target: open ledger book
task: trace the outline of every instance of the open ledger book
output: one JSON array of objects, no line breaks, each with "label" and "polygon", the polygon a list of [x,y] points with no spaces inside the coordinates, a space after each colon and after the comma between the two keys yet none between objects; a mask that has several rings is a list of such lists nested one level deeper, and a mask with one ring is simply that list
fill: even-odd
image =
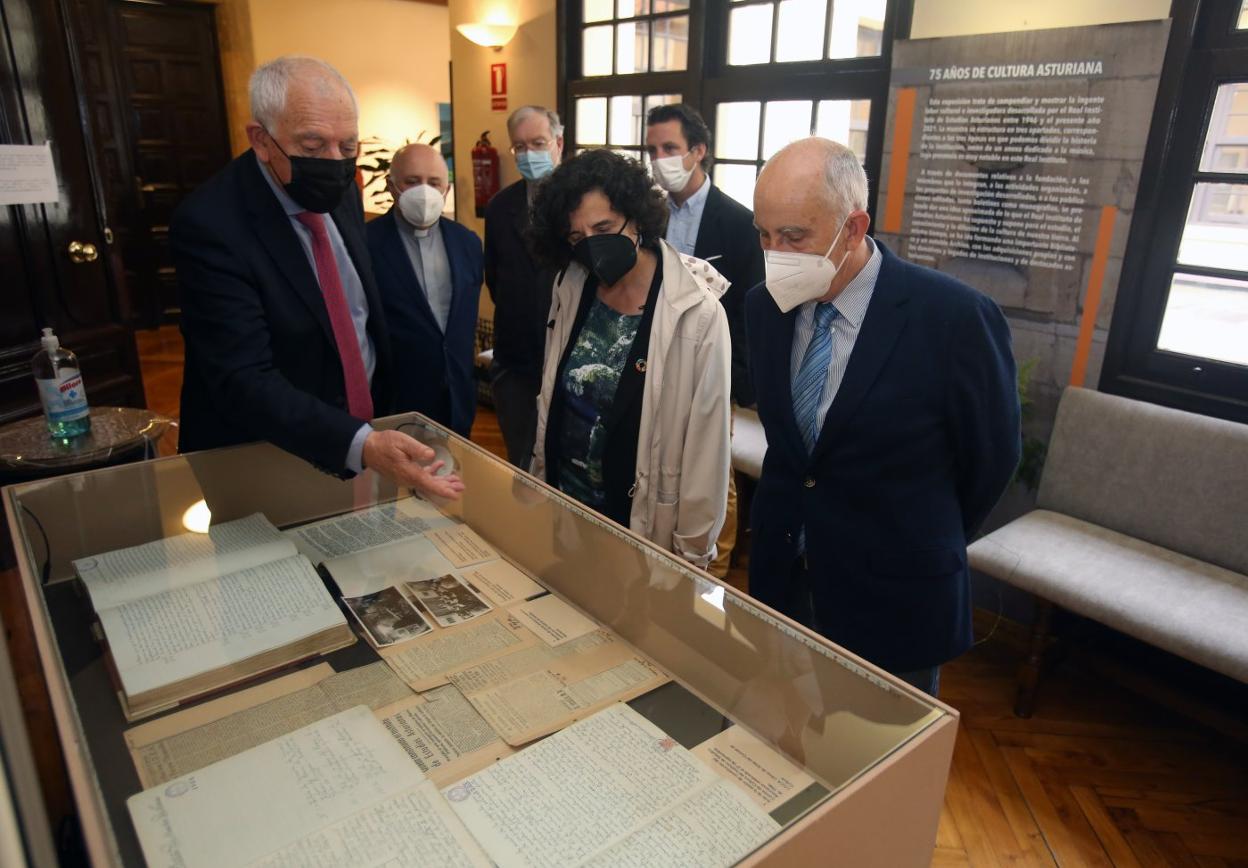
[{"label": "open ledger book", "polygon": [[262,515],[213,526],[208,534],[186,534],[74,561],[75,568],[86,586],[104,634],[121,687],[122,708],[130,721],[290,663],[352,644],[354,634],[310,562]]}]

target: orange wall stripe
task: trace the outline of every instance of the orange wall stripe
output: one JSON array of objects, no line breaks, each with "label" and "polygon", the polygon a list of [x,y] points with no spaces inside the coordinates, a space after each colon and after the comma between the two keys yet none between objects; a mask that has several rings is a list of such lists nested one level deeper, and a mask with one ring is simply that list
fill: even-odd
[{"label": "orange wall stripe", "polygon": [[901,233],[907,175],[908,162],[917,92],[917,88],[903,88],[898,91],[895,116],[894,137],[891,150],[891,161],[884,217],[882,227],[885,233]]},{"label": "orange wall stripe", "polygon": [[1088,359],[1101,298],[1105,274],[1117,211],[1116,206],[1103,206],[1101,213],[1088,284],[1086,292],[1070,380],[1070,385],[1083,387],[1086,375]]}]

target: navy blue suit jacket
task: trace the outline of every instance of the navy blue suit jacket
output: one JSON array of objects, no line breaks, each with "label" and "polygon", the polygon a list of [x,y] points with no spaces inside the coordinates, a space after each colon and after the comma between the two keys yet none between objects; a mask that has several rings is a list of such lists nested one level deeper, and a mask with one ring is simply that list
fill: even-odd
[{"label": "navy blue suit jacket", "polygon": [[[335,474],[346,475],[345,460],[351,441],[363,422],[347,413],[341,362],[319,282],[289,218],[267,184],[253,151],[244,152],[181,203],[171,221],[170,240],[179,283],[182,331],[186,345],[179,450],[187,452],[259,440],[267,440]],[[362,283],[369,310],[367,329],[377,357],[371,384],[375,416],[385,415],[391,406],[390,351],[387,331],[364,237],[363,209],[358,191],[351,190],[331,213]]]},{"label": "navy blue suit jacket", "polygon": [[483,277],[483,257],[481,240],[473,231],[443,217],[439,224],[451,271],[452,299],[445,334],[439,326],[399,233],[401,224],[394,208],[367,224],[367,240],[389,327],[395,360],[395,412],[418,411],[468,437],[476,411],[476,388],[473,372],[479,298]]},{"label": "navy blue suit jacket", "polygon": [[751,512],[750,592],[757,598],[783,612],[801,530],[804,526],[814,609],[822,632],[833,641],[891,671],[906,672],[940,664],[967,650],[973,640],[966,545],[1008,484],[1021,454],[1020,411],[1008,324],[994,301],[951,277],[901,260],[879,243],[883,259],[876,286],[842,381],[810,456],[799,433],[792,408],[790,355],[797,311],[782,314],[762,284],[747,294],[746,322],[759,412],[769,444]]}]

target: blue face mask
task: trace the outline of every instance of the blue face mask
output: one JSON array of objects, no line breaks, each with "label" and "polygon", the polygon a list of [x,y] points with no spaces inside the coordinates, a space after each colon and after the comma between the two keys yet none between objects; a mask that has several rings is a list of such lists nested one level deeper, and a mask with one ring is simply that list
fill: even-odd
[{"label": "blue face mask", "polygon": [[545,150],[538,151],[528,150],[516,155],[516,162],[520,174],[529,181],[537,181],[549,175],[554,169],[554,163],[549,151]]}]

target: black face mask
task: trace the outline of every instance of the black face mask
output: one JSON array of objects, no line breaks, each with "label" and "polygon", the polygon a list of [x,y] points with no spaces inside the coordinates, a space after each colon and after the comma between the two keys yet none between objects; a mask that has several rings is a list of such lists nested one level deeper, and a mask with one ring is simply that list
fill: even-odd
[{"label": "black face mask", "polygon": [[601,286],[611,287],[633,268],[637,260],[637,246],[638,242],[623,234],[623,226],[618,234],[588,236],[579,241],[572,249],[572,259],[584,266],[597,277]]},{"label": "black face mask", "polygon": [[327,213],[338,206],[346,192],[355,182],[356,158],[332,159],[291,156],[285,152],[270,133],[270,138],[278,149],[289,160],[291,167],[291,181],[285,185],[285,190],[295,202],[306,210],[318,213]]}]

